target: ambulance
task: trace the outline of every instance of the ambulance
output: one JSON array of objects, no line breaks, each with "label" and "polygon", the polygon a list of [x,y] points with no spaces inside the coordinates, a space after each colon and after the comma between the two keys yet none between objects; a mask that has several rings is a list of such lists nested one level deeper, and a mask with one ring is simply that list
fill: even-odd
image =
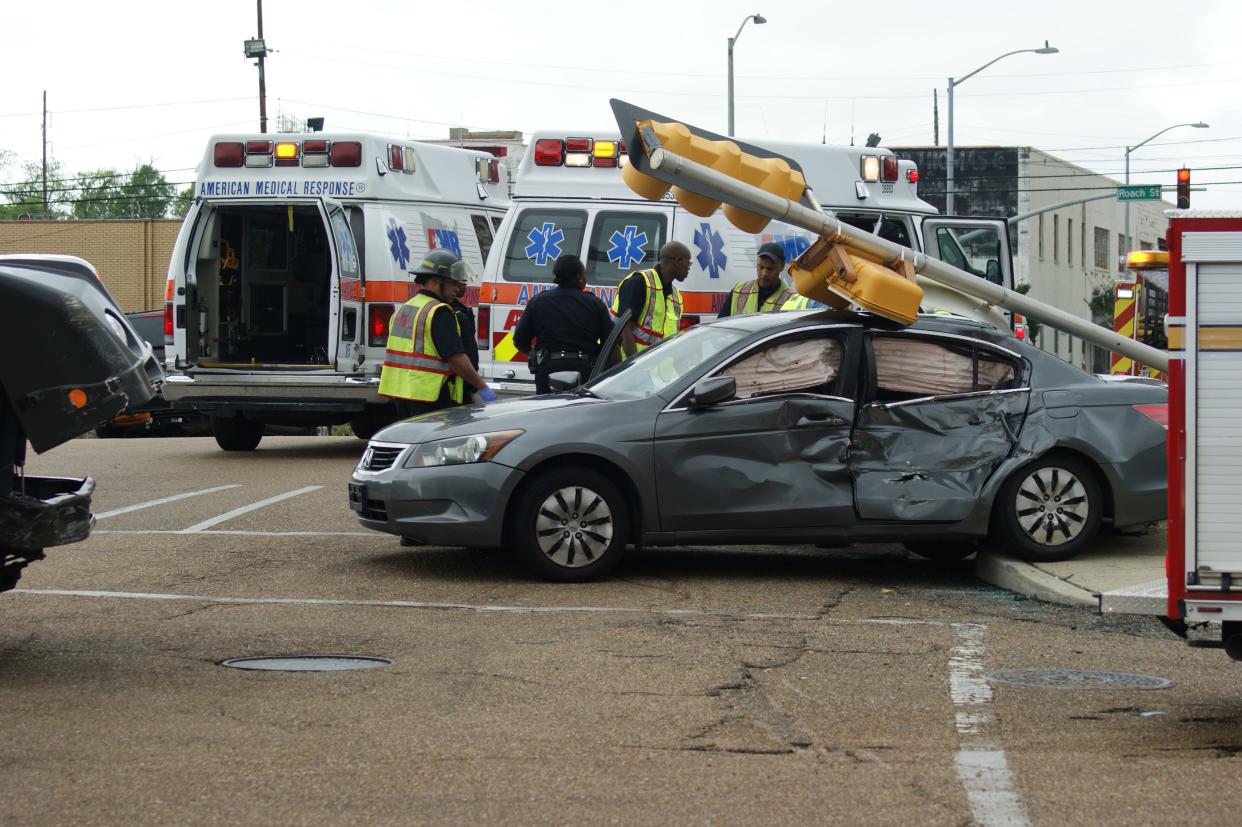
[{"label": "ambulance", "polygon": [[196,175],[195,196],[176,241],[168,273],[164,325],[168,377],[162,393],[176,407],[209,414],[217,443],[225,450],[254,450],[269,425],[320,426],[347,423],[364,439],[396,417],[391,401],[377,394],[390,317],[417,289],[410,271],[429,249],[444,248],[459,254],[475,274],[480,273],[509,205],[507,170],[500,160],[486,153],[358,133],[218,134],[210,139]]},{"label": "ambulance", "polygon": [[[757,236],[738,230],[719,212],[706,218],[688,213],[670,197],[656,203],[637,196],[622,180],[621,169],[629,160],[617,133],[557,132],[535,132],[514,183],[512,208],[497,233],[497,243],[483,273],[478,316],[481,371],[494,389],[512,394],[534,391],[525,356],[514,349],[511,333],[531,296],[552,287],[552,262],[563,253],[578,254],[587,268],[588,288],[610,306],[619,282],[632,271],[654,267],[660,246],[672,239],[684,243],[693,253],[690,274],[678,287],[684,302],[683,328],[716,317],[734,284],[755,278],[756,251],[763,243],[776,242],[785,248],[787,264],[809,247],[813,237],[805,231],[773,221]],[[927,253],[1011,289],[1013,282],[1008,233],[1002,219],[939,217],[934,207],[918,197],[918,169],[912,161],[900,159],[888,149],[763,141],[762,147],[797,161],[822,208],[847,223],[894,242]]]}]

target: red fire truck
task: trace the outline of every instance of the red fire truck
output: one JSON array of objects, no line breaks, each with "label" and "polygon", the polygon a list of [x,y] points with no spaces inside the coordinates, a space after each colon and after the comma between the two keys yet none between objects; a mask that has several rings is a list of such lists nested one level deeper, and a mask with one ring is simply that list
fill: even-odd
[{"label": "red fire truck", "polygon": [[1168,470],[1169,512],[1166,580],[1100,595],[1102,612],[1153,614],[1165,617],[1167,625],[1202,646],[1220,646],[1234,660],[1242,660],[1242,471],[1242,433],[1238,426],[1238,412],[1242,404],[1242,211],[1184,211],[1170,211],[1168,304],[1169,392]]}]

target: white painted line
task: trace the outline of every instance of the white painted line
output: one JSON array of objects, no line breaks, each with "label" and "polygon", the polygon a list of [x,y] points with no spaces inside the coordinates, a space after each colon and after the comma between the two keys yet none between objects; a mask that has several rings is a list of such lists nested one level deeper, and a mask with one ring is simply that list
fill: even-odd
[{"label": "white painted line", "polygon": [[464,611],[484,613],[538,614],[585,613],[643,614],[698,618],[725,618],[751,620],[820,620],[815,614],[773,614],[681,609],[658,609],[627,607],[559,606],[512,606],[481,604],[443,603],[397,600],[365,600],[253,597],[224,597],[199,595],[81,590],[29,589],[17,588],[6,593],[14,595],[82,597],[164,601],[185,601],[237,605],[292,605],[381,607]]},{"label": "white painted line", "polygon": [[[391,539],[393,535],[375,532],[289,531],[266,531],[222,530],[208,530],[193,532],[198,535],[250,536],[257,537],[278,537],[282,536],[301,537],[370,537],[378,539],[387,538]],[[97,529],[91,534],[134,535],[178,535],[188,533],[187,530],[161,530],[157,529],[147,530],[119,530]]]},{"label": "white painted line", "polygon": [[959,747],[955,762],[957,775],[965,790],[972,815],[972,823],[987,827],[1029,827],[1031,822],[1017,793],[1004,751],[985,741],[992,719],[993,691],[984,674],[988,653],[984,643],[985,627],[978,624],[952,624],[955,640],[949,659],[950,695],[955,708],[955,725],[959,738]]},{"label": "white painted line", "polygon": [[321,489],[323,486],[308,486],[283,494],[274,496],[230,511],[199,523],[177,533],[199,533],[206,529],[239,516],[262,508],[267,506],[302,494]]},{"label": "white painted line", "polygon": [[101,520],[127,513],[173,502],[188,498],[212,493],[223,490],[240,487],[240,484],[226,484],[196,491],[188,492],[128,506],[101,513],[95,515],[96,520]]},{"label": "white painted line", "polygon": [[7,594],[174,601],[190,601],[236,605],[302,605],[383,607],[525,614],[594,613],[646,614],[666,616],[761,620],[806,620],[841,626],[860,625],[912,625],[933,626],[956,625],[946,621],[884,618],[836,619],[813,614],[746,613],[723,610],[661,609],[630,607],[566,606],[510,606],[489,604],[439,603],[416,601],[392,600],[387,601],[307,598],[240,597],[86,590],[33,589],[15,588]]}]

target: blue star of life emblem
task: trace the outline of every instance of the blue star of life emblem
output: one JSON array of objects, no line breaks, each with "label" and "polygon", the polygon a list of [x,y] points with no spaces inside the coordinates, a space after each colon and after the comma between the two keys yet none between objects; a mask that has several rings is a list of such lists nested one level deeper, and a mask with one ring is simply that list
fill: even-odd
[{"label": "blue star of life emblem", "polygon": [[712,229],[709,223],[703,222],[700,230],[696,230],[694,234],[694,242],[699,251],[697,255],[697,262],[701,268],[707,271],[710,278],[715,279],[719,278],[727,263],[727,257],[724,252],[724,243],[720,233]]},{"label": "blue star of life emblem", "polygon": [[614,231],[609,240],[611,245],[607,253],[609,261],[615,263],[618,268],[629,270],[632,265],[642,261],[647,254],[643,247],[647,242],[647,235],[643,232],[639,232],[636,225],[626,225],[623,231]]},{"label": "blue star of life emblem", "polygon": [[390,242],[390,253],[401,271],[406,270],[411,257],[404,230],[395,219],[389,218],[386,234]]},{"label": "blue star of life emblem", "polygon": [[527,237],[530,242],[525,248],[524,252],[527,258],[534,260],[537,266],[545,266],[549,259],[557,257],[561,254],[561,243],[564,239],[564,233],[551,222],[546,222],[540,227],[533,227]]}]

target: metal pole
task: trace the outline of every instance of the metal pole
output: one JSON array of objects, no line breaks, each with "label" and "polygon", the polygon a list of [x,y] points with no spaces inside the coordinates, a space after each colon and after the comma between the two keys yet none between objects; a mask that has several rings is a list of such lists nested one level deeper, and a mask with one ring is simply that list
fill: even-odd
[{"label": "metal pole", "polygon": [[945,215],[954,215],[954,189],[955,183],[954,172],[954,80],[951,76],[948,80],[948,87],[947,142],[946,171],[946,202]]},{"label": "metal pole", "polygon": [[[267,133],[266,97],[265,90],[265,54],[261,54],[258,58],[259,84],[260,133]],[[258,26],[257,38],[263,40],[262,0],[257,0]]]},{"label": "metal pole", "polygon": [[727,135],[731,137],[734,135],[734,61],[733,54],[735,39],[733,36],[728,39],[728,89],[727,104],[728,110],[727,131]]},{"label": "metal pole", "polygon": [[976,300],[980,315],[986,315],[990,305],[1017,312],[1162,371],[1168,369],[1168,354],[1058,309],[951,266],[927,255],[870,234],[839,221],[832,215],[811,210],[797,202],[772,194],[658,147],[650,155],[651,168],[685,180],[682,186],[695,193],[696,185],[705,186],[726,197],[727,202],[740,208],[779,220],[823,236],[841,235],[854,247],[884,260],[904,258],[912,262],[916,271],[933,284],[942,285]]},{"label": "metal pole", "polygon": [[47,142],[46,135],[47,131],[46,120],[47,111],[46,102],[47,94],[45,89],[43,95],[42,145],[42,191],[43,219],[47,220],[49,216],[47,169]]},{"label": "metal pole", "polygon": [[[1128,254],[1130,247],[1130,202],[1127,200],[1124,205],[1124,242],[1123,249],[1124,253]],[[1125,184],[1130,185],[1130,157],[1131,147],[1126,146],[1125,155]]]}]

